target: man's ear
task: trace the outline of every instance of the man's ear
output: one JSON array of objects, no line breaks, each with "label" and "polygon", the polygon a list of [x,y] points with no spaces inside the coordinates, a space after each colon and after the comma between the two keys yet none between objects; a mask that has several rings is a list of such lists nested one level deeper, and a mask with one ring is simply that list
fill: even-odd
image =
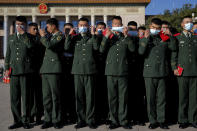
[{"label": "man's ear", "polygon": [[184,23],[182,21],[181,23],[181,27],[184,27]]}]

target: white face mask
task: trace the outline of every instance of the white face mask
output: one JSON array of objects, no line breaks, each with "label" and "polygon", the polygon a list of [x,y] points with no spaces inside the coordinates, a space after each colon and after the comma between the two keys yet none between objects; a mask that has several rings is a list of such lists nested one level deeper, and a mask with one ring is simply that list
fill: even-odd
[{"label": "white face mask", "polygon": [[150,33],[153,35],[155,35],[159,34],[160,30],[152,29],[150,29]]},{"label": "white face mask", "polygon": [[98,29],[98,31],[97,31],[100,36],[102,33],[102,29]]},{"label": "white face mask", "polygon": [[79,33],[87,33],[88,29],[87,27],[79,27],[79,31],[78,29]]},{"label": "white face mask", "polygon": [[18,32],[17,28],[19,27],[23,30],[25,30],[25,26],[23,25],[17,25],[16,23],[16,31]]},{"label": "white face mask", "polygon": [[189,31],[192,30],[193,26],[193,23],[189,23],[185,24],[185,28],[184,26],[185,30]]},{"label": "white face mask", "polygon": [[112,27],[112,31],[122,32],[123,31],[123,27]]}]

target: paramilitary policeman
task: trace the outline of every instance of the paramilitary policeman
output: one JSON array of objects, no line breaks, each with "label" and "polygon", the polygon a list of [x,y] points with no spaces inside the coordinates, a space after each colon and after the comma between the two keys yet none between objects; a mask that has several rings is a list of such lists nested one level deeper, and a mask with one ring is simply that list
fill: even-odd
[{"label": "paramilitary policeman", "polygon": [[95,79],[95,74],[97,73],[96,64],[94,57],[94,51],[99,49],[98,43],[94,34],[93,27],[91,30],[91,35],[89,32],[89,28],[88,24],[89,20],[83,17],[78,20],[78,28],[79,34],[75,36],[71,37],[71,33],[72,35],[73,33],[74,29],[71,29],[70,34],[70,35],[66,36],[65,45],[65,50],[73,49],[74,51],[74,58],[72,68],[72,74],[74,74],[75,93],[76,101],[76,110],[78,118],[78,121],[76,126],[75,127],[76,129],[84,127],[88,124],[89,128],[97,128],[96,124],[95,123],[95,98],[94,93],[95,95],[94,89],[95,83],[94,85]]},{"label": "paramilitary policeman", "polygon": [[42,64],[45,49],[44,47],[40,42],[40,36],[38,30],[38,25],[35,23],[30,23],[28,26],[28,33],[30,34],[31,38],[32,42],[33,40],[34,45],[32,49],[32,54],[31,52],[33,66],[34,72],[32,78],[31,90],[30,94],[31,98],[30,106],[31,114],[30,123],[33,123],[34,121],[34,117],[36,117],[36,121],[35,125],[39,125],[42,123],[41,118],[43,116],[44,112],[43,108],[42,95],[42,82],[41,77],[39,72]]},{"label": "paramilitary policeman", "polygon": [[129,98],[129,104],[128,108],[130,112],[129,113],[129,120],[132,120],[135,125],[139,125],[144,126],[145,124],[145,106],[144,101],[145,91],[145,87],[143,75],[143,65],[144,59],[142,55],[139,55],[138,50],[137,50],[139,47],[139,40],[138,33],[137,22],[133,21],[129,21],[127,27],[128,25],[128,36],[132,39],[136,49],[135,52],[129,52],[128,60],[129,70],[129,80],[128,84]]},{"label": "paramilitary policeman", "polygon": [[64,41],[64,37],[60,31],[58,29],[58,23],[57,19],[53,18],[47,20],[47,30],[51,35],[51,37],[47,38],[45,36],[45,32],[44,30],[40,30],[41,39],[40,40],[42,44],[46,47],[44,58],[40,71],[42,75],[42,87],[43,95],[44,115],[44,124],[40,128],[45,129],[51,127],[53,123],[54,128],[58,128],[56,129],[62,128],[61,119],[61,114],[60,93],[60,81],[62,70],[62,65],[61,60],[63,52]]},{"label": "paramilitary policeman", "polygon": [[[153,18],[149,27],[150,27],[150,31],[146,29],[144,38],[140,39],[139,44],[139,54],[144,55],[145,59],[144,62],[144,66],[143,77],[144,75],[146,89],[147,103],[148,116],[150,124],[149,127],[150,129],[154,129],[160,126],[160,128],[164,129],[168,129],[168,125],[165,123],[166,115],[165,111],[166,105],[166,78],[169,74],[169,63],[172,67],[172,71],[176,69],[175,63],[176,53],[177,48],[176,45],[176,41],[171,34],[169,30],[169,29],[165,31],[165,35],[169,35],[170,39],[167,41],[163,41],[163,40],[160,35],[161,26],[162,22],[161,20],[157,18]],[[167,53],[170,52],[171,54],[170,62],[169,62]]]},{"label": "paramilitary policeman", "polygon": [[128,31],[127,27],[126,29],[125,27],[123,32],[122,22],[122,18],[119,16],[114,16],[112,20],[112,30],[111,32],[108,28],[106,31],[105,38],[104,36],[100,47],[100,51],[103,52],[107,51],[108,52],[106,62],[105,74],[107,77],[108,98],[110,115],[110,119],[112,122],[109,127],[110,129],[114,129],[120,126],[120,124],[123,128],[130,129],[132,128],[128,121],[128,64],[127,57],[128,51],[134,52],[135,48],[135,47],[131,39],[127,36]]},{"label": "paramilitary policeman", "polygon": [[195,128],[197,128],[197,77],[197,35],[192,34],[191,32],[193,24],[192,23],[192,18],[189,16],[185,16],[182,20],[181,27],[182,25],[183,30],[180,34],[176,36],[176,37],[178,41],[178,49],[179,47],[178,53],[177,66],[178,66],[183,69],[183,70],[182,74],[178,73],[178,69],[173,73],[178,76],[179,92],[179,107],[178,116],[179,128],[183,129],[189,126],[189,124]]},{"label": "paramilitary policeman", "polygon": [[[107,52],[106,53],[102,53],[98,51],[96,53],[96,63],[98,71],[96,82],[96,88],[95,92],[96,102],[96,117],[98,121],[98,122],[103,123],[103,122],[106,123],[108,122],[108,116],[109,112],[108,108],[107,93],[107,88],[105,72],[105,63]],[[103,32],[104,32],[106,28],[106,24],[103,22],[98,22],[96,26],[96,36],[100,47],[100,45],[102,40],[104,36],[103,37]],[[102,97],[99,96],[102,94]]]},{"label": "paramilitary policeman", "polygon": [[[9,36],[5,61],[5,68],[6,72],[5,74],[7,77],[10,73],[11,80],[10,87],[10,91],[11,109],[14,119],[14,124],[8,127],[10,129],[14,129],[18,128],[22,126],[26,129],[32,128],[31,127],[29,123],[30,121],[30,103],[29,105],[30,99],[30,81],[31,75],[33,72],[32,64],[31,51],[30,51],[34,44],[30,41],[29,36],[26,32],[26,27],[27,21],[25,17],[23,16],[19,16],[17,17],[16,18],[16,30],[17,32],[12,35]],[[22,109],[23,113],[21,113],[21,97],[22,99]]]}]

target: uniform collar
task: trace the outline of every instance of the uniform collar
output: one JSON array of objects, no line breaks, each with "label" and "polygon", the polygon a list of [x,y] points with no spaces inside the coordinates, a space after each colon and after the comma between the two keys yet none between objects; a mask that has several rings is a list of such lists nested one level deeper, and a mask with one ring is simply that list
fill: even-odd
[{"label": "uniform collar", "polygon": [[57,32],[52,34],[52,36],[54,36],[58,34],[59,32],[58,30]]},{"label": "uniform collar", "polygon": [[187,38],[189,34],[190,39],[191,37],[191,32],[184,32],[183,30],[183,33]]}]

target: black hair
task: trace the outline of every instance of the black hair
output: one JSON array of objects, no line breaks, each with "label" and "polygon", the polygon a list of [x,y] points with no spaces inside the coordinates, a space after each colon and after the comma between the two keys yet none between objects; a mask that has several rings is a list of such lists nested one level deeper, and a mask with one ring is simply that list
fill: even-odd
[{"label": "black hair", "polygon": [[128,24],[128,26],[136,26],[137,28],[137,22],[133,21],[130,21]]},{"label": "black hair", "polygon": [[38,27],[38,24],[36,23],[32,23],[34,22],[31,23],[27,26],[31,27],[32,26]]},{"label": "black hair", "polygon": [[138,27],[138,30],[146,30],[146,27],[142,26]]},{"label": "black hair", "polygon": [[114,19],[119,20],[120,20],[122,24],[122,20],[121,16],[115,16],[112,18],[112,22]]},{"label": "black hair", "polygon": [[87,21],[85,22],[89,23],[89,20],[85,17],[83,17],[79,19],[78,22],[83,21]]},{"label": "black hair", "polygon": [[99,25],[103,25],[106,29],[106,24],[103,22],[99,22],[98,21],[97,26]]},{"label": "black hair", "polygon": [[58,29],[59,25],[58,20],[55,18],[51,18],[47,20],[46,24],[53,25],[55,25]]},{"label": "black hair", "polygon": [[167,21],[162,21],[162,25],[166,25],[170,26],[170,23]]},{"label": "black hair", "polygon": [[71,26],[73,29],[73,24],[71,23],[66,23],[65,22],[64,27],[67,26]]},{"label": "black hair", "polygon": [[161,19],[157,18],[153,18],[151,21],[151,23],[153,23],[157,25],[160,25],[161,27],[162,23]]},{"label": "black hair", "polygon": [[16,21],[22,22],[26,24],[27,24],[27,20],[25,16],[17,16],[16,19]]},{"label": "black hair", "polygon": [[182,21],[186,18],[193,18],[189,15],[182,17]]}]

